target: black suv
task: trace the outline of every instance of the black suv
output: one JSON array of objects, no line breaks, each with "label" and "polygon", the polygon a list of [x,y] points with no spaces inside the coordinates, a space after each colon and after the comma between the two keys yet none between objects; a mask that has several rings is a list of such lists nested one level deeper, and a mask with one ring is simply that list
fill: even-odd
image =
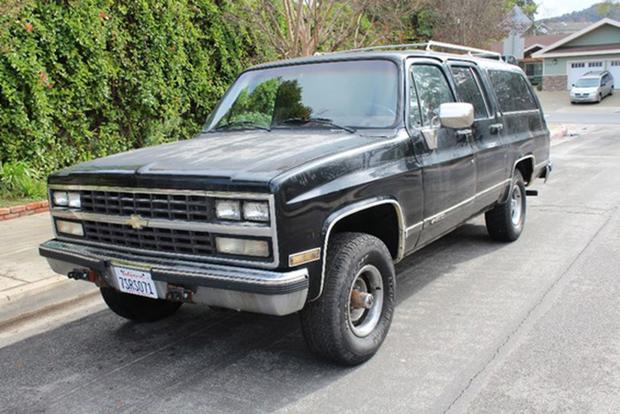
[{"label": "black suv", "polygon": [[538,101],[520,68],[490,58],[437,52],[426,49],[358,50],[264,64],[243,72],[217,106],[203,130],[195,139],[132,151],[80,164],[49,176],[50,203],[56,237],[39,247],[55,272],[96,283],[109,307],[120,316],[137,321],[153,321],[173,314],[184,301],[279,316],[300,312],[304,335],[311,350],[333,361],[353,365],[369,359],[380,347],[390,327],[395,305],[395,263],[483,212],[490,236],[502,242],[517,240],[525,225],[526,187],[537,178],[546,178],[550,171],[548,130]]}]

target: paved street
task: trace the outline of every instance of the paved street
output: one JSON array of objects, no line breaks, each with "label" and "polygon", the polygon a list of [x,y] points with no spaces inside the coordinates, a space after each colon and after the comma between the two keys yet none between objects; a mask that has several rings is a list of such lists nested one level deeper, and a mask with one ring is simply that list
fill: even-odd
[{"label": "paved street", "polygon": [[619,127],[590,126],[552,148],[555,170],[550,182],[536,186],[541,190],[539,198],[529,198],[527,228],[519,241],[508,245],[491,242],[480,219],[476,219],[398,265],[398,306],[391,332],[377,356],[365,365],[347,370],[317,361],[307,351],[295,316],[280,318],[212,311],[204,307],[184,306],[174,318],[145,326],[129,323],[102,307],[99,300],[61,316],[33,336],[3,337],[6,345],[0,349],[0,411],[9,413],[160,412],[403,412],[461,412],[484,413],[511,412],[620,412],[620,245],[620,150]]}]

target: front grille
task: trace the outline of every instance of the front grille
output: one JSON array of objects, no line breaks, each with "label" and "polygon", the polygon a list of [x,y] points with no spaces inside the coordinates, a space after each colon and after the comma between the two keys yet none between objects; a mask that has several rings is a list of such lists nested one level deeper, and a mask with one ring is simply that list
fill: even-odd
[{"label": "front grille", "polygon": [[103,214],[129,216],[134,214],[149,218],[203,222],[212,221],[214,214],[214,200],[210,197],[195,195],[164,194],[105,191],[84,191],[80,191],[81,197],[82,211]]},{"label": "front grille", "polygon": [[213,243],[211,233],[184,230],[152,228],[135,229],[130,226],[90,221],[84,221],[84,236],[86,240],[126,247],[169,253],[200,255],[213,255]]}]

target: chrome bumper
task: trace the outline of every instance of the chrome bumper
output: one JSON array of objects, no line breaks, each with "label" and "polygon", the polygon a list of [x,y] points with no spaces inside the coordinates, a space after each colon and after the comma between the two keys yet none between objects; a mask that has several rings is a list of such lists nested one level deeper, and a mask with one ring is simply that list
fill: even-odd
[{"label": "chrome bumper", "polygon": [[106,284],[118,289],[116,281],[112,274],[112,266],[120,266],[149,270],[156,286],[158,298],[166,298],[170,290],[180,286],[192,290],[192,302],[233,309],[273,315],[287,315],[302,309],[306,300],[308,289],[308,272],[306,268],[285,272],[281,272],[226,266],[180,260],[164,260],[157,258],[61,241],[55,239],[43,243],[39,248],[40,255],[46,258],[52,269],[57,273],[67,276],[76,270],[92,270],[104,280]]}]

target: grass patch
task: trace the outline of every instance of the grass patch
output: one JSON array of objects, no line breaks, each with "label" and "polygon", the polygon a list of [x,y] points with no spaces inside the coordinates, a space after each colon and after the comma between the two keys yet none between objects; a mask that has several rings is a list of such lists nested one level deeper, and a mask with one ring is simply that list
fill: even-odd
[{"label": "grass patch", "polygon": [[1,197],[0,195],[0,208],[3,208],[17,206],[27,204],[32,202],[43,201],[42,199],[24,198],[9,198]]}]

